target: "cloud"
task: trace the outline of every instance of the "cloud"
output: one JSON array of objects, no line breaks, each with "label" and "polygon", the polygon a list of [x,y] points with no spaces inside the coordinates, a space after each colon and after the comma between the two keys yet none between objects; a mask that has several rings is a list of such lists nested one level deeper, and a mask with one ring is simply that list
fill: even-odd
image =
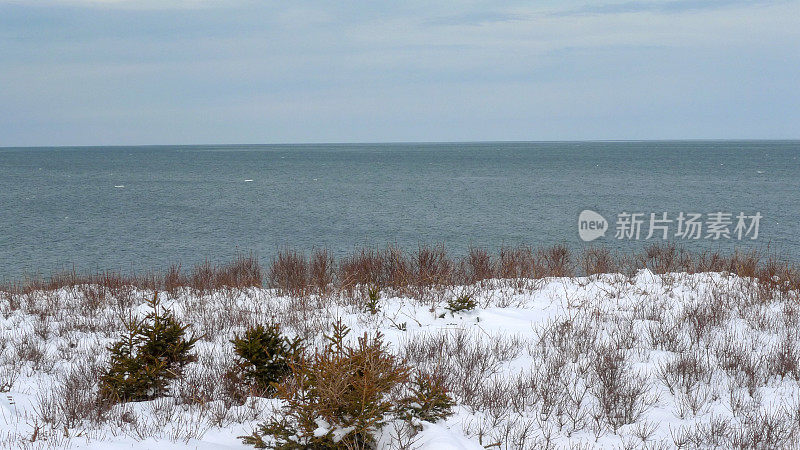
[{"label": "cloud", "polygon": [[527,19],[524,15],[520,14],[500,12],[471,12],[466,13],[436,17],[426,20],[425,23],[431,25],[465,25],[476,26],[500,22],[507,22]]},{"label": "cloud", "polygon": [[239,3],[244,3],[243,1],[235,0],[0,0],[0,4],[12,4],[39,7],[81,7],[101,9],[144,10],[172,10],[193,9],[216,8],[227,7]]},{"label": "cloud", "polygon": [[703,10],[714,10],[723,8],[764,5],[784,3],[786,1],[776,0],[670,0],[666,1],[630,1],[614,3],[597,3],[584,5],[577,8],[569,9],[554,12],[551,14],[557,16],[588,15],[620,14],[650,12],[661,13],[678,13]]},{"label": "cloud", "polygon": [[554,14],[567,9],[564,2],[537,5],[465,3],[309,2],[201,2],[172,2],[167,5],[184,10],[127,9],[114,2],[103,8],[79,2],[55,9],[0,2],[0,86],[0,113],[0,145],[219,142],[267,142],[416,140],[737,137],[796,137],[800,98],[796,69],[800,63],[800,4],[781,2],[746,4],[729,0],[724,7],[691,7],[684,0],[682,9],[648,6],[633,14],[630,5],[601,13]]}]

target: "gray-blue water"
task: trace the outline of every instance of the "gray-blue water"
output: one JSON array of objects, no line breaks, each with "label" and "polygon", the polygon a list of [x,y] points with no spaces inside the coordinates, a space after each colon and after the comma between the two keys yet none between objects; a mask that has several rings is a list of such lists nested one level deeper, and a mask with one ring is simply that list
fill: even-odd
[{"label": "gray-blue water", "polygon": [[[689,250],[747,245],[771,249],[797,260],[800,253],[800,141],[667,141],[663,142],[601,142],[193,146],[82,148],[0,148],[0,280],[75,265],[79,270],[116,269],[125,271],[155,269],[180,261],[186,266],[205,259],[223,261],[239,251],[254,251],[266,260],[284,244],[302,250],[325,246],[339,254],[358,246],[395,244],[414,249],[420,243],[444,242],[453,253],[463,252],[471,245],[493,248],[521,243],[544,245],[563,242],[578,248],[577,216],[584,208],[602,212],[612,229],[595,243],[623,248],[644,247],[650,213],[666,212],[671,220],[680,212],[762,213],[758,239],[680,240]],[[640,241],[614,239],[615,220],[620,212],[642,212],[646,218]]]}]

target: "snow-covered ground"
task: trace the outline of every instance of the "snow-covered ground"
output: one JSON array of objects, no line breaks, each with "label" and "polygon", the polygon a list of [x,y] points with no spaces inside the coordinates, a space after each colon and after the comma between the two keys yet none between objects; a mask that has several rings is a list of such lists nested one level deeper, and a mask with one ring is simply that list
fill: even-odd
[{"label": "snow-covered ground", "polygon": [[[753,282],[723,273],[656,275],[644,269],[632,278],[618,275],[532,280],[489,280],[473,286],[424,290],[415,298],[382,291],[378,314],[365,312],[358,299],[346,296],[291,298],[266,289],[223,290],[202,294],[185,291],[163,302],[204,337],[195,348],[199,358],[172,387],[171,396],[153,401],[118,405],[101,417],[86,416],[95,395],[97,375],[108,362],[107,346],[119,337],[123,316],[146,313],[145,299],[153,293],[121,288],[110,293],[94,286],[5,297],[0,301],[0,388],[0,443],[8,447],[143,448],[248,448],[239,440],[276,409],[277,399],[250,398],[243,406],[232,402],[221,379],[233,360],[231,338],[250,324],[277,321],[288,335],[299,335],[316,344],[338,317],[353,330],[350,337],[380,330],[394,353],[405,358],[410,365],[441,373],[458,405],[453,416],[402,439],[390,424],[380,432],[380,448],[470,449],[491,448],[657,448],[732,447],[769,448],[790,447],[800,440],[800,307],[797,293],[762,289]],[[479,303],[475,310],[453,314],[446,309],[447,300],[468,291]]]}]

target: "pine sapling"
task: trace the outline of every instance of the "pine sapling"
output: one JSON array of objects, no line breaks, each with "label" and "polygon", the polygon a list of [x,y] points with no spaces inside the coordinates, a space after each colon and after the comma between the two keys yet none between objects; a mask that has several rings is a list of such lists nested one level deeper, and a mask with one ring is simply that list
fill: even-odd
[{"label": "pine sapling", "polygon": [[457,312],[473,310],[477,305],[477,304],[470,294],[464,294],[452,299],[448,300],[448,304],[446,308],[453,314]]},{"label": "pine sapling", "polygon": [[170,381],[180,376],[184,367],[189,363],[195,361],[196,357],[191,351],[200,336],[185,337],[189,326],[181,324],[172,313],[161,305],[156,292],[153,299],[147,302],[151,310],[142,320],[131,316],[123,322],[126,332],[120,340],[108,348],[111,354],[110,365],[100,380],[100,392],[103,397],[116,401],[143,401],[166,395]]},{"label": "pine sapling", "polygon": [[368,298],[365,304],[365,310],[373,315],[377,314],[379,311],[379,307],[378,303],[380,298],[380,289],[377,287],[369,287],[368,290]]},{"label": "pine sapling", "polygon": [[452,415],[452,410],[455,404],[444,384],[444,379],[440,376],[432,375],[419,370],[409,387],[410,395],[403,398],[398,407],[400,414],[416,428],[420,430],[419,421],[424,421],[434,423]]},{"label": "pine sapling", "polygon": [[276,323],[265,326],[259,325],[249,328],[242,336],[236,335],[231,341],[234,345],[234,351],[238,357],[237,368],[245,379],[257,389],[270,395],[275,394],[275,385],[291,372],[289,364],[302,350],[302,340],[298,338],[291,340],[281,334],[280,326]]}]

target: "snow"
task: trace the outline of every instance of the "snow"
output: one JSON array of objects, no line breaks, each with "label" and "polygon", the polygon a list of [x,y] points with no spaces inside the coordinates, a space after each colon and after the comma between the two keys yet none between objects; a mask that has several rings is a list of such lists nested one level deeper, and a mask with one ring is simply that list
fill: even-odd
[{"label": "snow", "polygon": [[[683,436],[699,436],[701,428],[722,420],[745,437],[757,432],[758,415],[782,421],[796,440],[800,413],[800,383],[792,373],[777,375],[772,363],[779,346],[800,344],[797,292],[772,293],[768,298],[756,299],[758,288],[753,282],[722,273],[657,275],[644,269],[631,278],[618,274],[578,278],[553,278],[522,284],[515,280],[486,280],[479,285],[431,291],[422,299],[383,291],[378,314],[363,312],[349,299],[310,299],[310,306],[267,289],[232,290],[201,294],[185,291],[165,303],[207,337],[195,347],[201,359],[190,368],[200,381],[203,372],[231,362],[230,337],[244,329],[247,321],[262,322],[277,319],[289,333],[300,334],[315,343],[335,318],[340,318],[352,329],[351,338],[380,330],[392,350],[430,369],[453,373],[453,394],[461,399],[452,417],[438,423],[425,423],[409,448],[428,449],[478,449],[500,442],[495,448],[529,448],[543,445],[617,447],[631,444],[676,447]],[[202,405],[185,405],[173,399],[122,405],[109,413],[115,418],[99,426],[86,422],[52,425],[47,424],[48,400],[64,400],[56,394],[71,370],[100,370],[107,361],[106,347],[118,337],[121,316],[146,313],[145,300],[151,292],[129,291],[124,294],[131,304],[108,298],[97,308],[86,307],[87,287],[47,292],[36,292],[13,300],[7,296],[0,301],[2,348],[0,355],[0,384],[9,384],[0,396],[0,445],[100,449],[190,448],[194,449],[247,448],[238,437],[248,434],[274,410],[276,400],[250,398],[244,406],[230,406],[212,398]],[[642,409],[635,421],[611,428],[598,413],[598,384],[594,374],[601,345],[614,345],[625,357],[624,377],[640,377],[647,392],[636,407]],[[669,387],[662,376],[664,366],[684,355],[700,354],[698,361],[709,364],[708,374]],[[446,308],[446,299],[465,291],[475,292],[478,309],[453,315]],[[755,375],[723,368],[726,351],[741,351],[751,359]],[[435,356],[409,350],[416,344],[422,348],[436,338],[444,345]],[[388,427],[377,437],[382,448],[394,448]],[[585,340],[597,340],[593,351],[568,351]],[[558,386],[555,406],[547,407],[547,385]],[[582,392],[583,397],[566,411],[563,396]],[[715,323],[703,325],[700,318],[714,316]],[[471,381],[477,392],[465,397]],[[658,326],[675,336],[652,331]],[[556,344],[558,336],[567,336],[567,342]],[[514,396],[525,405],[513,405]]]},{"label": "snow", "polygon": [[483,450],[483,447],[477,443],[464,437],[463,434],[455,432],[453,430],[434,424],[427,424],[423,430],[419,433],[419,439],[416,444],[421,448],[425,448],[445,450]]}]

